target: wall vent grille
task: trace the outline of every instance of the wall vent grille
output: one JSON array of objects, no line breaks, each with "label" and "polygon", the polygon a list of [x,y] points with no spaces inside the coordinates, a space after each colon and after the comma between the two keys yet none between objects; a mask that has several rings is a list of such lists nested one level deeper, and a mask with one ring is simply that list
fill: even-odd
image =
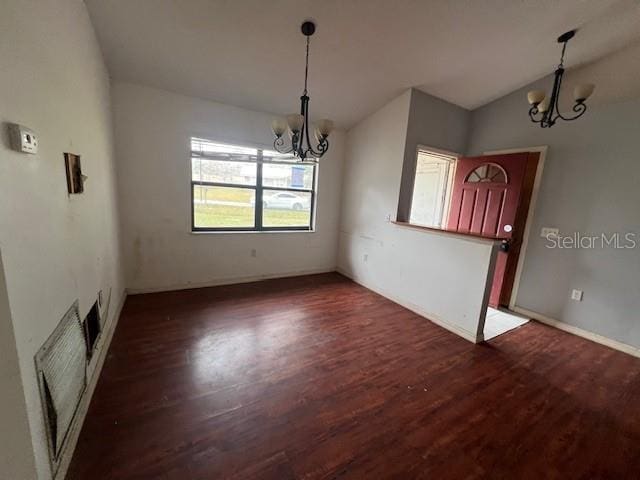
[{"label": "wall vent grille", "polygon": [[59,465],[60,455],[65,445],[65,441],[81,398],[86,386],[86,363],[87,353],[84,334],[79,314],[78,301],[76,301],[64,316],[53,332],[36,354],[35,360],[48,442],[50,461],[54,475]]}]

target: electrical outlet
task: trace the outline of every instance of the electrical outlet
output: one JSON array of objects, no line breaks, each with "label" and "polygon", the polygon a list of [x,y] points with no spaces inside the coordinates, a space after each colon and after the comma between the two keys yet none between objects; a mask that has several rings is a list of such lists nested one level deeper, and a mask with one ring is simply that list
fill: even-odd
[{"label": "electrical outlet", "polygon": [[368,260],[368,254],[364,254],[363,257],[363,262],[365,262],[365,264]]},{"label": "electrical outlet", "polygon": [[582,301],[583,297],[583,291],[581,290],[573,289],[571,296],[571,299],[575,301]]},{"label": "electrical outlet", "polygon": [[544,227],[541,230],[541,237],[545,238],[554,237],[558,237],[559,233],[559,229],[558,228]]}]

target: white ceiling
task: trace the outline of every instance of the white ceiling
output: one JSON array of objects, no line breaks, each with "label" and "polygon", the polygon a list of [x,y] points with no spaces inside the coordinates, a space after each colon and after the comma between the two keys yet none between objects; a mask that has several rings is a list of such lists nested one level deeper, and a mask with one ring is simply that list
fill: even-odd
[{"label": "white ceiling", "polygon": [[298,28],[304,18],[314,18],[319,26],[311,41],[310,80],[311,113],[316,118],[329,117],[346,129],[408,87],[415,87],[471,110],[554,71],[560,52],[555,38],[568,29],[581,28],[567,48],[567,67],[593,61],[640,38],[640,0],[153,0],[86,0],[111,75],[115,80],[128,81],[261,111],[285,113],[298,110],[303,80],[305,40]]}]

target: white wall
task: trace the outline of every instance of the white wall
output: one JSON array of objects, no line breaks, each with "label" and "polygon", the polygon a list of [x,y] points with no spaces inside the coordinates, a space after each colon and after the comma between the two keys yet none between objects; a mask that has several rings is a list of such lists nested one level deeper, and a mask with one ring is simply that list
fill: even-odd
[{"label": "white wall", "polygon": [[15,479],[27,479],[34,478],[35,472],[35,466],[29,429],[26,406],[11,316],[1,255],[0,257],[0,384],[1,388],[0,405],[0,478]]},{"label": "white wall", "polygon": [[[629,47],[596,63],[568,73],[564,95],[571,98],[571,86],[577,82],[592,81],[597,83],[596,91],[588,103],[589,109],[584,116],[573,122],[560,122],[550,129],[543,129],[529,121],[527,114],[526,91],[535,88],[550,88],[552,78],[542,79],[473,112],[469,148],[471,155],[490,150],[549,145],[536,209],[516,301],[517,306],[571,326],[640,348],[640,323],[637,318],[640,307],[640,246],[630,250],[616,250],[611,248],[581,249],[549,249],[540,234],[541,227],[557,227],[563,236],[577,232],[588,235],[634,232],[640,242],[640,191],[637,187],[640,183],[640,81],[633,85],[618,78],[619,72],[640,78],[640,43]],[[570,295],[573,288],[585,291],[582,302],[571,301]]]},{"label": "white wall", "polygon": [[[191,234],[189,136],[197,136],[230,143],[251,144],[272,148],[271,115],[130,84],[117,83],[113,92],[124,254],[126,261],[127,286],[133,291],[164,290],[278,276],[334,270],[336,262],[344,135],[338,131],[331,135],[331,150],[320,160],[318,186],[316,231],[289,233],[225,233]],[[257,257],[251,257],[251,249],[257,249]]]},{"label": "white wall", "polygon": [[[487,299],[485,295],[494,256],[494,242],[473,239],[448,233],[419,231],[389,223],[388,218],[394,219],[398,204],[410,109],[414,96],[408,91],[364,120],[348,132],[346,149],[342,215],[338,265],[341,271],[363,285],[415,311],[472,341],[480,339]],[[435,135],[429,139],[429,146],[450,150],[464,149],[464,145],[451,143]],[[459,128],[457,115],[452,115],[449,129]],[[464,135],[457,135],[458,142],[464,142]],[[415,152],[415,144],[410,147]]]},{"label": "white wall", "polygon": [[[123,291],[120,263],[116,206],[109,81],[84,3],[80,0],[4,0],[0,17],[0,119],[2,126],[0,149],[0,242],[8,300],[34,453],[15,460],[24,463],[13,467],[24,474],[19,479],[35,478],[34,457],[38,479],[47,479],[50,475],[45,433],[34,365],[34,355],[75,299],[79,299],[81,315],[85,315],[95,300],[99,289],[112,290],[111,313],[115,312]],[[40,136],[40,152],[36,155],[20,154],[9,149],[5,122],[16,122],[32,127]],[[68,197],[63,156],[65,151],[81,154],[84,173],[89,177],[84,195]],[[0,436],[20,441],[24,435],[2,425]],[[14,385],[0,385],[2,394]]]}]

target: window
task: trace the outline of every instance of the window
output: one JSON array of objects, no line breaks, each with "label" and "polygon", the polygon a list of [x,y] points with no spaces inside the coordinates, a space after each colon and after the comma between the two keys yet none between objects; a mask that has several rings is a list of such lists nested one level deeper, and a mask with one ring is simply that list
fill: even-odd
[{"label": "window", "polygon": [[300,163],[294,156],[255,148],[217,143],[199,138],[191,138],[191,171],[192,231],[237,231],[312,230],[315,200],[316,164]]},{"label": "window", "polygon": [[468,183],[477,183],[481,182],[488,183],[507,183],[507,175],[503,168],[498,165],[491,163],[487,163],[475,168],[464,181]]},{"label": "window", "polygon": [[409,223],[438,228],[444,227],[449,201],[452,180],[455,161],[455,157],[419,148],[417,156],[415,176],[412,197]]}]

